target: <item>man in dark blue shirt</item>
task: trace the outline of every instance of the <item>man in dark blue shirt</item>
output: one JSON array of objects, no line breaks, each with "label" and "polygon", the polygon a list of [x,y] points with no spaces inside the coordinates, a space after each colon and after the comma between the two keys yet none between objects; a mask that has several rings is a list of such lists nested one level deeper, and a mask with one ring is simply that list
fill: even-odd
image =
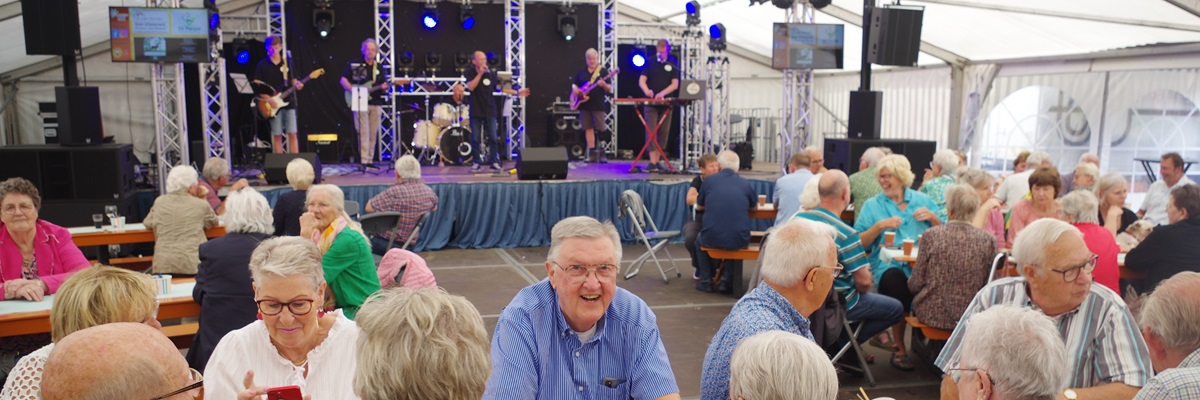
[{"label": "man in dark blue shirt", "polygon": [[[499,162],[499,143],[497,135],[498,115],[498,109],[494,95],[500,83],[496,72],[489,69],[486,55],[481,51],[476,51],[472,62],[474,68],[465,70],[466,90],[469,91],[471,142],[474,164],[470,170],[478,171],[483,164],[490,164],[492,170],[497,171],[501,170]],[[528,96],[530,91],[527,87],[517,90],[500,88],[502,92],[509,95]],[[487,142],[488,150],[487,154],[481,154],[479,135],[485,135]]]},{"label": "man in dark blue shirt", "polygon": [[[747,180],[736,173],[740,163],[740,157],[734,152],[726,150],[721,152],[716,158],[721,170],[705,179],[697,199],[697,210],[705,210],[701,231],[697,241],[700,246],[722,249],[734,250],[744,248],[750,244],[750,222],[749,211],[757,206],[757,195],[750,186]],[[712,292],[715,284],[720,291],[728,293],[733,291],[732,281],[735,268],[724,267],[718,280],[714,282],[714,271],[717,264],[705,251],[698,251],[699,259],[699,282],[695,285],[698,291]]]},{"label": "man in dark blue shirt", "polygon": [[[679,86],[680,72],[677,63],[670,58],[670,43],[664,39],[660,39],[657,44],[656,57],[645,66],[639,78],[639,87],[646,98],[661,99],[676,97],[675,93]],[[670,106],[647,105],[642,112],[649,129],[654,129],[658,123],[661,115],[667,111]],[[667,170],[666,166],[661,164],[658,150],[652,143],[647,143],[648,147],[650,164],[646,170],[651,171]],[[671,124],[671,119],[663,122],[656,132],[656,139],[659,147],[666,151]],[[647,131],[647,142],[651,137],[651,133]]]}]

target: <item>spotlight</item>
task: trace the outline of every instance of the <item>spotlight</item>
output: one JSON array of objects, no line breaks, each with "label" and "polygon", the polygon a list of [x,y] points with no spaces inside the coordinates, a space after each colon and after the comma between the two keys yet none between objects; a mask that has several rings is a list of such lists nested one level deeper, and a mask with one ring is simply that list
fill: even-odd
[{"label": "spotlight", "polygon": [[832,0],[809,0],[810,5],[817,9],[821,9],[831,4]]},{"label": "spotlight", "polygon": [[399,53],[396,57],[396,63],[398,67],[398,71],[406,77],[412,71],[414,64],[414,60],[413,55],[411,51],[406,51]]},{"label": "spotlight", "polygon": [[693,0],[686,3],[685,8],[687,16],[686,21],[687,26],[697,26],[701,23],[700,12],[701,7],[698,1]]},{"label": "spotlight", "polygon": [[569,42],[572,41],[576,33],[576,20],[575,9],[572,7],[564,7],[559,10],[558,21],[559,33],[562,34],[564,39]]},{"label": "spotlight", "polygon": [[[771,3],[778,8],[786,10],[792,8],[795,0],[771,0]],[[828,1],[825,2],[828,3]],[[819,8],[821,7],[816,7]]]},{"label": "spotlight", "polygon": [[431,51],[425,55],[425,61],[426,69],[429,75],[436,75],[436,71],[437,71],[441,64],[441,54]]},{"label": "spotlight", "polygon": [[454,69],[461,74],[469,67],[471,58],[467,53],[459,52],[454,55]]},{"label": "spotlight", "polygon": [[472,6],[468,3],[464,3],[460,9],[460,22],[461,26],[464,30],[468,30],[473,28],[475,22],[472,11]]},{"label": "spotlight", "polygon": [[634,67],[641,69],[646,63],[646,48],[644,44],[636,44],[632,53],[631,60]]},{"label": "spotlight", "polygon": [[501,60],[495,52],[489,52],[485,54],[487,59],[487,64],[489,68],[494,70],[499,68],[501,64]]},{"label": "spotlight", "polygon": [[335,25],[335,15],[334,10],[325,8],[318,8],[313,10],[313,24],[320,38],[327,38]]},{"label": "spotlight", "polygon": [[718,23],[710,26],[709,31],[709,48],[713,51],[722,51],[726,49],[726,29],[722,23]]},{"label": "spotlight", "polygon": [[249,63],[251,58],[251,54],[249,46],[246,39],[239,38],[232,41],[232,45],[234,49],[234,53],[236,62],[241,65],[245,65]]},{"label": "spotlight", "polygon": [[430,3],[426,3],[424,12],[422,14],[422,19],[421,17],[422,25],[427,29],[434,29],[438,24],[438,20],[436,4],[432,2],[428,2]]}]

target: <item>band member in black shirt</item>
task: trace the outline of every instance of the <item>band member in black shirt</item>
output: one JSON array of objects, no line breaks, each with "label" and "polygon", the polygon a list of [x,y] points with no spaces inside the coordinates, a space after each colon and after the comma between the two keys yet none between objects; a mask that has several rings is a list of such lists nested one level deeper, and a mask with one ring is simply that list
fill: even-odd
[{"label": "band member in black shirt", "polygon": [[[578,105],[579,117],[586,136],[588,161],[593,162],[607,163],[606,156],[603,143],[609,141],[609,132],[606,122],[607,112],[610,108],[607,102],[607,97],[612,91],[612,86],[606,79],[609,73],[607,69],[599,65],[599,53],[593,48],[589,48],[585,54],[586,67],[576,72],[572,89],[576,97],[581,99],[585,97],[589,98]],[[596,136],[599,131],[602,144],[597,148]],[[590,90],[586,93],[580,89],[590,85]]]},{"label": "band member in black shirt", "polygon": [[[662,99],[674,96],[679,84],[680,74],[678,65],[669,59],[670,45],[666,39],[660,39],[657,44],[656,57],[645,66],[639,79],[639,86],[646,98]],[[646,105],[643,111],[643,115],[650,129],[654,129],[659,120],[661,114],[667,110],[670,105]],[[667,170],[666,166],[660,163],[660,156],[655,146],[649,145],[649,164],[647,171]],[[657,143],[665,150],[670,132],[671,121],[667,119],[657,131]],[[650,132],[647,132],[647,142],[650,138]]]},{"label": "band member in black shirt", "polygon": [[[500,88],[498,75],[488,67],[486,54],[481,51],[475,51],[473,61],[473,68],[465,70],[466,88],[469,93],[471,141],[474,164],[470,170],[475,171],[480,170],[483,164],[490,164],[491,169],[497,171],[501,170],[498,152],[499,148],[497,133],[498,109],[494,93],[498,90],[506,94],[527,97],[530,92],[529,87],[516,90]],[[488,147],[488,154],[484,155],[480,152],[480,135],[485,135]]]},{"label": "band member in black shirt", "polygon": [[[350,92],[356,87],[367,86],[368,96],[367,110],[352,111],[355,128],[358,133],[360,158],[359,162],[364,165],[373,164],[378,137],[381,127],[382,106],[386,104],[386,89],[395,84],[405,84],[408,80],[399,80],[389,81],[389,72],[382,69],[378,61],[378,48],[374,39],[368,38],[362,42],[361,49],[362,58],[349,63],[344,71],[340,80],[340,84],[346,92]],[[348,101],[353,101],[352,95],[347,95]]]},{"label": "band member in black shirt", "polygon": [[[292,70],[290,56],[285,61],[282,38],[276,36],[268,36],[265,45],[268,54],[268,58],[261,60],[256,66],[254,74],[255,81],[264,83],[272,87],[277,92],[282,92],[294,86],[297,91],[303,89],[304,84],[295,78]],[[288,104],[277,111],[273,119],[269,119],[273,153],[283,153],[283,139],[285,132],[288,138],[288,153],[298,153],[299,142],[296,115],[295,92],[280,100]]]}]

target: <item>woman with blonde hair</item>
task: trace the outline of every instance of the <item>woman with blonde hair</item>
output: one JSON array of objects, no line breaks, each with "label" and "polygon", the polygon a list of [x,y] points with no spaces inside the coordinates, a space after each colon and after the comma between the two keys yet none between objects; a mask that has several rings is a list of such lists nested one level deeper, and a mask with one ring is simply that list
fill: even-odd
[{"label": "woman with blonde hair", "polygon": [[277,198],[273,212],[274,236],[299,236],[300,230],[299,217],[305,212],[307,191],[312,185],[315,179],[315,172],[312,164],[302,158],[296,158],[288,163],[286,169],[287,180],[293,190],[282,194]]},{"label": "woman with blonde hair", "polygon": [[343,191],[335,185],[323,184],[312,186],[307,194],[307,212],[300,216],[301,236],[310,239],[319,247],[326,281],[330,290],[326,292],[325,309],[342,308],[347,318],[354,319],[359,308],[368,296],[380,289],[373,256],[368,241],[359,224],[351,219],[344,209],[345,201]]},{"label": "woman with blonde hair", "polygon": [[157,329],[162,327],[157,318],[158,304],[153,283],[147,275],[123,269],[106,266],[98,266],[81,270],[63,282],[57,293],[50,314],[51,338],[53,342],[20,359],[8,377],[0,394],[0,400],[39,400],[43,367],[53,348],[54,344],[73,332],[99,325],[117,322],[140,322]]},{"label": "woman with blonde hair", "polygon": [[1099,224],[1103,226],[1115,236],[1123,232],[1138,219],[1137,213],[1125,207],[1129,186],[1125,177],[1116,173],[1110,173],[1100,178],[1096,188],[1096,192],[1099,202],[1098,210],[1099,216]]}]

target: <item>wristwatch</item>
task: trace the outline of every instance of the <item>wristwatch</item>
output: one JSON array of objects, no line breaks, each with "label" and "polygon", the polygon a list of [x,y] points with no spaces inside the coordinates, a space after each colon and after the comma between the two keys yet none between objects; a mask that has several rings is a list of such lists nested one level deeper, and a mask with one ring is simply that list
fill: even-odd
[{"label": "wristwatch", "polygon": [[1069,400],[1078,400],[1078,397],[1076,393],[1071,389],[1066,389],[1063,393],[1064,397]]}]

